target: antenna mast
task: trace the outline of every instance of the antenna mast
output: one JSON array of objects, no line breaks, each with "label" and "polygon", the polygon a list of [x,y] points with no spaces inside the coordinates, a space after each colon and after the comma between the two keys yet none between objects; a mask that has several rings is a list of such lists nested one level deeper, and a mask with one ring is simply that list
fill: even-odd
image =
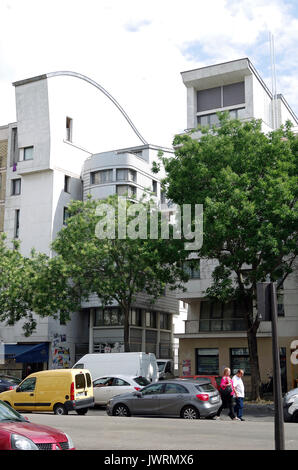
[{"label": "antenna mast", "polygon": [[274,38],[271,32],[269,32],[270,53],[271,67],[271,75],[272,97],[272,126],[274,131],[277,127],[277,119],[276,98],[276,78],[275,59],[274,42]]}]

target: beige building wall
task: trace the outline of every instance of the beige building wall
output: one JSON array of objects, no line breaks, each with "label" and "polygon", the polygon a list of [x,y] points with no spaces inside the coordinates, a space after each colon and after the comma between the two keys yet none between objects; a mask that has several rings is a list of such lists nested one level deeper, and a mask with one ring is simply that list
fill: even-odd
[{"label": "beige building wall", "polygon": [[[222,374],[225,367],[230,367],[230,348],[248,348],[247,337],[230,338],[232,337],[218,338],[196,338],[192,339],[186,338],[184,339],[180,337],[179,348],[179,375],[182,376],[182,362],[189,359],[191,367],[191,375],[196,374],[196,348],[218,348],[219,352],[219,373]],[[272,375],[272,344],[271,337],[258,337],[258,346],[259,362],[261,378],[262,383],[267,383]],[[294,337],[284,337],[279,339],[279,347],[286,348],[287,385],[288,390],[294,387],[298,376],[298,365],[293,365],[290,359],[292,351],[291,346],[292,342],[298,338]],[[248,394],[250,390],[250,376],[244,376],[244,383]]]}]

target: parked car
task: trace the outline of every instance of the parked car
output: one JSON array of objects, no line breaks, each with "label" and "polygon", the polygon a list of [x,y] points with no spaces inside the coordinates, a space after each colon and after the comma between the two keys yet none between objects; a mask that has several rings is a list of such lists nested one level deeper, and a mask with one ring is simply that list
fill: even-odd
[{"label": "parked car", "polygon": [[134,377],[123,375],[115,375],[109,376],[101,377],[93,381],[94,403],[98,405],[104,405],[113,397],[124,393],[136,391],[140,391],[146,385],[150,384],[150,381],[143,377]]},{"label": "parked car", "polygon": [[284,420],[287,422],[293,422],[298,423],[298,388],[296,388],[292,390],[285,394],[283,402],[284,410]]},{"label": "parked car", "polygon": [[108,415],[113,416],[147,415],[164,416],[177,416],[186,419],[197,419],[201,417],[214,417],[222,403],[219,392],[205,379],[197,380],[176,380],[164,381],[148,385],[141,390],[126,394],[116,396],[109,400],[106,410]]},{"label": "parked car", "polygon": [[2,401],[0,401],[0,450],[75,450],[75,449],[72,439],[65,433],[52,427],[30,423],[28,419],[25,418],[11,407]]},{"label": "parked car", "polygon": [[21,379],[19,379],[15,377],[7,375],[0,375],[0,393],[8,390],[12,390],[18,386],[21,382]]},{"label": "parked car", "polygon": [[220,389],[221,377],[222,376],[216,375],[190,375],[181,377],[179,378],[183,379],[195,379],[195,380],[203,378],[206,379],[210,379],[211,384],[218,390]]},{"label": "parked car", "polygon": [[90,372],[86,369],[82,370],[76,369],[57,369],[37,372],[29,375],[18,385],[16,389],[0,393],[0,399],[19,411],[54,411],[55,414],[62,415],[68,414],[69,411],[74,410],[80,415],[85,414],[94,404],[93,390]]}]

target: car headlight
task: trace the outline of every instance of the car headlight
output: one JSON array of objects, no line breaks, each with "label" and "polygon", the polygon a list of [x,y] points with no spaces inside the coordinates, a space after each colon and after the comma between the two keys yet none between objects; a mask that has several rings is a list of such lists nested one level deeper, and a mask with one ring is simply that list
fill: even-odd
[{"label": "car headlight", "polygon": [[72,439],[67,433],[64,433],[67,438],[68,442],[69,449],[71,449],[75,447]]},{"label": "car headlight", "polygon": [[16,434],[12,434],[11,437],[11,447],[12,449],[21,450],[39,450],[37,446],[33,441],[26,437],[21,435]]}]

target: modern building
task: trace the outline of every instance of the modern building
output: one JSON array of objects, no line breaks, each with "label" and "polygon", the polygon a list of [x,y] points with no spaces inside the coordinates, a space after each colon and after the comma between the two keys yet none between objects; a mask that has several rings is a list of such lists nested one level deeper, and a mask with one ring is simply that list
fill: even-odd
[{"label": "modern building", "polygon": [[[9,246],[14,239],[20,240],[21,254],[29,256],[33,248],[52,257],[51,243],[66,221],[67,207],[71,200],[82,200],[89,193],[96,198],[104,198],[110,194],[133,194],[138,197],[144,192],[158,200],[162,197],[160,190],[160,175],[153,174],[151,170],[153,160],[159,151],[172,152],[168,150],[146,144],[123,110],[111,103],[111,98],[100,86],[90,87],[90,80],[76,74],[47,74],[15,82],[16,102],[16,122],[0,128],[0,229],[6,233]],[[66,324],[53,318],[37,318],[37,330],[29,337],[25,339],[21,321],[14,326],[0,325],[0,338],[5,344],[6,364],[1,366],[0,370],[25,376],[28,372],[46,368],[69,367],[87,351],[109,352],[123,349],[123,320],[116,305],[102,312],[98,299],[91,296],[90,301],[83,304],[81,312],[74,312],[70,321]],[[140,296],[131,313],[131,348],[136,351],[151,351],[164,358],[172,357],[173,321],[179,314],[179,303],[174,295],[162,297],[153,307],[145,296]],[[98,149],[102,152],[97,154],[86,148]],[[124,150],[110,151],[111,147]]]},{"label": "modern building", "polygon": [[[233,373],[240,367],[245,369],[245,381],[249,391],[250,379],[248,348],[245,325],[241,308],[235,303],[228,304],[212,303],[206,298],[205,291],[211,284],[212,271],[217,264],[217,260],[201,260],[200,269],[194,273],[186,286],[188,291],[180,294],[178,298],[188,304],[188,311],[184,334],[175,335],[179,340],[180,374],[222,374],[224,367],[230,367]],[[219,123],[217,111],[228,111],[232,117],[247,120],[253,118],[262,119],[263,132],[267,132],[290,120],[294,126],[298,126],[298,119],[282,95],[278,95],[275,99],[249,60],[245,58],[240,60],[209,66],[181,73],[183,82],[187,89],[187,127],[194,130],[198,124],[206,126]],[[290,362],[292,340],[298,339],[298,269],[286,279],[278,297],[278,327],[283,389],[291,388],[298,377],[298,367]],[[271,323],[262,321],[258,333],[258,345],[261,379],[264,384],[269,382],[272,374]],[[201,132],[194,133],[194,138],[200,138]]]}]

